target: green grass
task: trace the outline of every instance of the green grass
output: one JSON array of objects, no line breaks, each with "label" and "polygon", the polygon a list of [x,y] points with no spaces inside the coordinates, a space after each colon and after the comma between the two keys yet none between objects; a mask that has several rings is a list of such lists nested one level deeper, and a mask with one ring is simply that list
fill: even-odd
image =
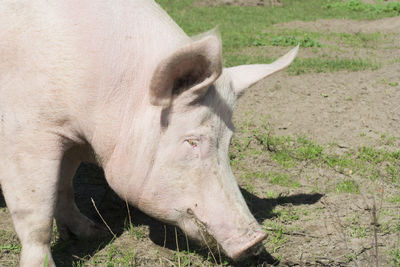
[{"label": "green grass", "polygon": [[296,221],[300,219],[300,216],[296,210],[292,208],[293,209],[284,209],[277,211],[275,211],[276,216],[277,214],[278,220],[282,223],[286,223],[286,224],[291,222]]},{"label": "green grass", "polygon": [[[257,56],[243,54],[243,48],[265,45],[294,46],[299,43],[304,47],[311,47],[316,48],[322,46],[316,35],[322,35],[315,33],[276,34],[265,40],[266,32],[273,24],[297,20],[312,21],[318,19],[343,18],[364,20],[365,19],[375,19],[397,15],[395,5],[386,5],[385,12],[366,12],[362,10],[348,8],[339,4],[342,2],[329,2],[321,0],[304,0],[300,1],[290,0],[283,1],[283,6],[264,8],[259,8],[243,6],[193,6],[193,0],[182,1],[176,0],[159,0],[157,1],[184,30],[188,35],[195,35],[213,28],[218,25],[222,37],[225,66],[253,63],[269,63],[271,58],[263,59]],[[374,69],[379,66],[372,62],[362,60],[341,58],[325,59],[319,58],[315,59],[305,59],[295,62],[296,67],[292,67],[291,73],[304,73],[308,71],[322,72],[327,71],[335,71],[345,69],[352,71],[357,70]],[[357,44],[374,41],[378,37],[366,34],[361,34],[352,36],[344,34],[341,38],[346,42]],[[301,70],[302,66],[306,70]],[[330,7],[326,8],[328,3]]]},{"label": "green grass", "polygon": [[0,253],[13,253],[18,254],[21,250],[21,245],[19,244],[1,244],[0,247]]},{"label": "green grass", "polygon": [[350,229],[349,233],[351,237],[358,238],[363,238],[367,237],[367,228],[357,225],[353,225]]},{"label": "green grass", "polygon": [[294,181],[290,178],[288,174],[281,173],[275,172],[269,172],[267,176],[270,183],[286,187],[292,187],[296,188],[300,186],[300,184]]},{"label": "green grass", "polygon": [[[319,57],[305,58],[296,58],[287,70],[289,74],[294,75],[298,75],[313,72],[317,73],[332,72],[347,70],[345,71],[352,71],[375,70],[380,68],[382,66],[377,62],[373,61],[369,59],[355,58],[329,57],[325,57],[317,56]],[[268,64],[275,60],[274,59],[258,55],[236,54],[228,55],[226,58],[229,62],[228,66],[232,66],[242,64],[250,64],[256,62],[262,64]]]},{"label": "green grass", "polygon": [[268,233],[268,237],[266,245],[267,250],[271,253],[276,253],[279,248],[285,243],[289,240],[288,239],[285,235],[286,232],[288,232],[285,226],[285,225],[271,221],[269,221],[264,224],[264,230]]},{"label": "green grass", "polygon": [[369,14],[372,16],[379,14],[385,13],[392,16],[400,15],[400,2],[394,2],[384,3],[383,1],[379,1],[375,4],[365,3],[359,0],[350,0],[346,1],[332,1],[323,7],[323,8],[338,10],[345,10],[357,12],[361,12]]},{"label": "green grass", "polygon": [[124,229],[128,232],[131,237],[133,237],[138,240],[144,239],[147,235],[147,234],[143,228],[144,227],[138,226],[134,226],[133,223],[128,220],[128,217],[125,221],[124,225]]},{"label": "green grass", "polygon": [[[246,166],[241,165],[241,161],[246,158],[251,158],[258,155],[262,155],[277,163],[280,166],[284,168],[294,168],[303,162],[309,162],[317,166],[335,170],[340,173],[347,175],[358,175],[365,178],[373,180],[380,180],[400,186],[400,150],[389,151],[385,149],[379,149],[367,146],[347,150],[345,153],[339,154],[329,152],[326,146],[321,146],[310,139],[303,136],[278,136],[273,134],[267,119],[260,119],[258,124],[250,120],[237,128],[243,133],[242,137],[233,139],[230,154],[231,163],[234,167],[246,169]],[[248,172],[250,176],[258,178],[262,177],[267,179],[272,183],[279,184],[283,186],[296,187],[296,186],[287,174],[279,172],[261,173]],[[337,192],[359,193],[358,185],[346,180],[338,184],[336,188]]]},{"label": "green grass", "polygon": [[[273,29],[265,31],[257,35],[250,45],[255,46],[267,46],[269,45],[274,46],[291,47],[300,44],[300,47],[309,48],[331,47],[340,48],[344,47],[365,48],[376,48],[378,43],[390,37],[379,32],[373,33],[364,33],[360,32],[354,33],[330,32],[325,33],[295,29],[290,29],[281,28],[277,29]],[[336,45],[328,44],[334,42]]]},{"label": "green grass", "polygon": [[[275,46],[292,47],[298,44],[303,47],[310,48],[319,48],[323,46],[321,39],[330,40],[334,39],[336,43],[358,47],[372,47],[382,38],[382,34],[376,33],[359,33],[355,34],[337,33],[330,33],[326,34],[296,30],[281,30],[273,32],[268,32],[269,27],[275,23],[296,20],[314,20],[320,18],[336,18],[369,19],[394,15],[390,13],[376,13],[367,15],[355,10],[322,7],[326,1],[284,1],[285,8],[280,7],[262,8],[230,6],[203,7],[193,7],[192,2],[159,0],[159,2],[189,35],[197,34],[208,30],[218,25],[223,41],[224,60],[227,67],[243,64],[259,63],[269,64],[275,59],[257,54],[243,52],[243,48],[265,46]],[[380,64],[370,59],[338,57],[318,57],[308,58],[298,58],[288,69],[289,74],[296,75],[312,72],[333,72],[343,70],[351,71],[374,70],[380,68]]]},{"label": "green grass", "polygon": [[336,186],[336,192],[341,193],[351,193],[356,194],[360,193],[359,189],[359,185],[353,180],[344,180],[339,182],[338,182]]},{"label": "green grass", "polygon": [[0,253],[2,253],[19,254],[21,250],[21,246],[15,233],[11,232],[12,231],[7,231],[0,229]]},{"label": "green grass", "polygon": [[314,160],[318,158],[322,155],[323,147],[313,142],[309,139],[303,136],[301,136],[297,138],[297,143],[300,145],[297,147],[296,154],[297,158],[301,160]]},{"label": "green grass", "polygon": [[93,256],[88,256],[83,258],[78,261],[73,262],[72,266],[76,267],[91,266],[105,266],[109,267],[126,266],[136,266],[136,257],[135,252],[130,249],[126,249],[120,246],[110,243],[100,252],[97,253]]},{"label": "green grass", "polygon": [[390,202],[397,204],[400,204],[400,193],[397,194],[391,197]]},{"label": "green grass", "polygon": [[400,267],[400,248],[395,248],[397,249],[393,249],[391,253],[392,257],[392,262],[394,267]]},{"label": "green grass", "polygon": [[270,45],[274,46],[291,47],[295,46],[298,44],[302,47],[308,47],[306,48],[315,47],[320,47],[323,45],[319,41],[315,40],[320,38],[321,34],[316,32],[308,32],[297,30],[280,30],[276,33],[271,32],[267,32],[259,34],[251,44],[253,46],[265,46]]},{"label": "green grass", "polygon": [[373,180],[378,179],[383,179],[393,183],[400,184],[400,179],[399,175],[400,171],[399,151],[390,152],[383,149],[376,149],[372,147],[367,147],[363,146],[354,151],[355,150],[349,151],[342,155],[330,154],[332,155],[325,154],[323,160],[328,166],[340,172],[350,171],[353,172],[358,173],[362,176]]},{"label": "green grass", "polygon": [[[344,45],[357,48],[363,47],[364,48],[374,48],[376,47],[378,42],[382,40],[384,38],[383,34],[378,32],[376,33],[364,33],[359,32],[355,33],[331,33],[332,37],[336,39],[341,45]],[[331,37],[327,37],[328,39]]]},{"label": "green grass", "polygon": [[335,57],[336,58],[328,57],[327,58],[321,57],[316,57],[314,58],[298,58],[292,63],[288,69],[288,72],[293,75],[297,75],[305,73],[313,72],[317,73],[326,72],[332,72],[344,70],[351,71],[361,71],[369,69],[371,70],[375,70],[379,68],[380,64],[367,59],[360,59],[362,58],[355,59]]},{"label": "green grass", "polygon": [[347,221],[352,225],[347,226],[346,229],[350,237],[357,238],[363,238],[367,237],[370,233],[370,226],[369,228],[367,223],[367,225],[363,224],[365,219],[363,218],[361,213],[355,213],[355,214],[351,216],[346,218],[346,222]]},{"label": "green grass", "polygon": [[111,244],[107,246],[107,256],[106,254],[107,260],[107,266],[111,267],[116,266],[131,266],[134,264],[135,260],[135,255],[132,251],[128,250],[124,250],[122,249],[118,246]]}]

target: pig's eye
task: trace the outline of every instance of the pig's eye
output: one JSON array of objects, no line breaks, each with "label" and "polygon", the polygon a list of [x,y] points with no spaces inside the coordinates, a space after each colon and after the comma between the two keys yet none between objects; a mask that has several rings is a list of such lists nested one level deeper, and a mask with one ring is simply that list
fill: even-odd
[{"label": "pig's eye", "polygon": [[188,139],[184,141],[186,142],[193,148],[197,148],[198,144],[198,140],[194,139]]}]

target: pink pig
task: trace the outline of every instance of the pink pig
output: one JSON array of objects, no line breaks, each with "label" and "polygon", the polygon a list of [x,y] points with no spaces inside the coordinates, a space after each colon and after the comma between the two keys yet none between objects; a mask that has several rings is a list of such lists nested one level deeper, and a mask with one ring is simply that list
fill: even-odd
[{"label": "pink pig", "polygon": [[216,241],[227,255],[234,259],[242,258],[259,248],[266,235],[248,209],[231,170],[228,154],[228,148],[234,129],[231,119],[236,98],[248,87],[267,76],[288,66],[297,55],[298,46],[272,64],[246,65],[223,69],[221,55],[221,41],[217,31],[212,31],[193,38],[188,37],[154,1],[148,0],[64,0],[56,1],[34,0],[2,0],[0,4],[0,183],[22,247],[20,266],[43,266],[46,257],[50,266],[54,265],[49,246],[54,216],[62,236],[68,231],[78,236],[88,237],[99,234],[100,228],[79,212],[74,202],[72,178],[81,161],[95,162],[102,166],[108,183],[119,196],[144,212],[162,221],[179,226],[190,237],[201,242],[206,238]]}]

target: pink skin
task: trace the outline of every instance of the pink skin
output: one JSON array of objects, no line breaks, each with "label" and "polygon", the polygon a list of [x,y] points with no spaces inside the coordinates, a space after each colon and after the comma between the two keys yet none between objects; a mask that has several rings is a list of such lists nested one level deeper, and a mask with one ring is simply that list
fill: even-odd
[{"label": "pink skin", "polygon": [[221,40],[215,31],[190,39],[153,0],[119,0],[107,1],[69,0],[51,1],[5,0],[0,2],[0,115],[0,184],[22,245],[20,266],[43,266],[46,258],[49,266],[54,266],[50,249],[51,228],[54,216],[62,237],[67,233],[86,237],[97,236],[102,230],[78,211],[74,202],[72,176],[81,161],[96,162],[104,168],[107,181],[120,197],[156,218],[179,226],[191,237],[202,242],[216,240],[228,256],[236,259],[246,255],[248,250],[256,249],[266,236],[250,212],[241,194],[229,164],[228,149],[233,130],[231,119],[236,98],[247,88],[256,82],[288,66],[297,54],[297,47],[270,65],[244,65],[223,69],[222,64]]},{"label": "pink skin", "polygon": [[[198,104],[192,106],[187,103],[185,96],[178,96],[174,101],[168,117],[168,127],[161,130],[160,138],[157,142],[157,152],[154,156],[150,169],[142,183],[135,182],[124,188],[127,192],[121,193],[142,210],[150,215],[166,222],[178,225],[192,238],[203,243],[211,236],[220,244],[224,252],[233,259],[238,259],[251,247],[261,242],[266,236],[250,212],[241,194],[229,164],[228,150],[233,128],[231,120],[232,110],[220,105],[220,100],[232,106],[236,98],[232,88],[229,87],[229,77],[225,75],[218,80],[217,86],[211,86],[205,96],[201,97]],[[124,158],[128,152],[125,148],[121,155],[115,159]],[[120,189],[117,184],[116,190]]]}]

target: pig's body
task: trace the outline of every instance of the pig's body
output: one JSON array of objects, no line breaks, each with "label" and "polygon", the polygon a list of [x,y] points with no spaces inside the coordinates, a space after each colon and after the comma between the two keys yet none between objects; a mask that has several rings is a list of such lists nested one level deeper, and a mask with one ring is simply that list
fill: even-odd
[{"label": "pig's body", "polygon": [[288,65],[297,53],[296,49],[272,65],[241,66],[223,70],[221,64],[221,47],[218,35],[210,33],[192,40],[152,1],[5,1],[0,4],[0,183],[22,245],[21,266],[42,266],[47,255],[53,265],[49,248],[53,215],[64,238],[69,234],[84,236],[96,235],[103,230],[82,215],[74,204],[71,179],[80,161],[96,161],[104,168],[107,181],[120,196],[149,214],[164,221],[177,224],[193,238],[201,241],[205,238],[215,239],[230,257],[237,258],[250,248],[256,245],[266,237],[245,204],[229,166],[228,147],[233,129],[231,118],[236,95],[256,81]]}]

